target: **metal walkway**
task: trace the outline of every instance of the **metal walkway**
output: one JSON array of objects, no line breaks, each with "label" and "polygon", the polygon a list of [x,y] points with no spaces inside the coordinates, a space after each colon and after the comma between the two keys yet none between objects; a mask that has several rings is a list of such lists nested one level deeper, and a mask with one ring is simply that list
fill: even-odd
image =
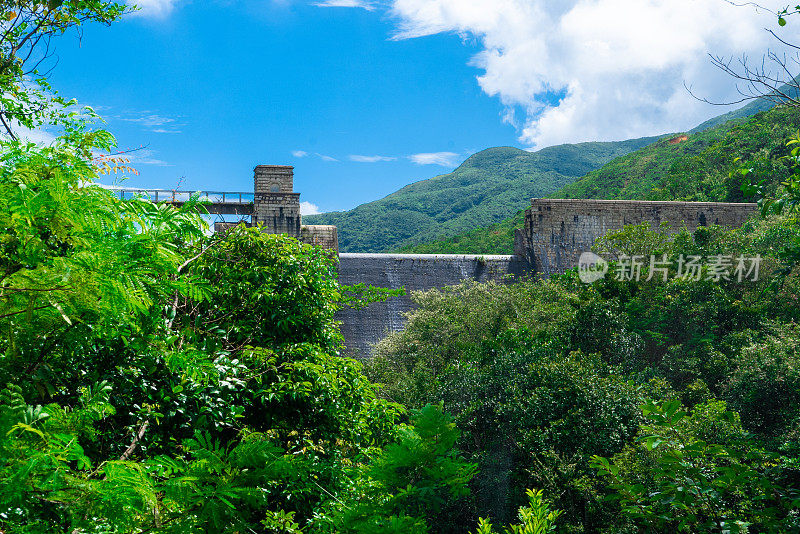
[{"label": "metal walkway", "polygon": [[137,198],[146,198],[154,202],[163,202],[180,205],[188,201],[192,196],[197,195],[200,201],[209,202],[204,206],[210,214],[235,215],[251,215],[253,211],[254,193],[250,192],[197,191],[186,191],[162,189],[130,188],[106,186],[104,188],[110,190],[119,198],[123,200]]}]

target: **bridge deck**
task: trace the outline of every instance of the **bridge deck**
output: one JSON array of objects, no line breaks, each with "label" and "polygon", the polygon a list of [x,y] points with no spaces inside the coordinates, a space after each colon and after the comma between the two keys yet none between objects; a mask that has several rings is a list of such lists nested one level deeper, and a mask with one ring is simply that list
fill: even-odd
[{"label": "bridge deck", "polygon": [[210,214],[233,215],[252,215],[253,211],[254,194],[250,192],[198,191],[185,191],[160,189],[105,187],[114,192],[117,197],[123,200],[140,197],[149,199],[155,202],[163,202],[180,205],[188,201],[192,196],[197,195],[200,201],[207,202],[204,207]]}]

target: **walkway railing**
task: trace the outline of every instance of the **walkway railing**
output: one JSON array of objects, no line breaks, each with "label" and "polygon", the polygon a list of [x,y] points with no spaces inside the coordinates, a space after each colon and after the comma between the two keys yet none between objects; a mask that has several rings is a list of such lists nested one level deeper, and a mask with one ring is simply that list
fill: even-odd
[{"label": "walkway railing", "polygon": [[203,201],[207,201],[213,204],[250,204],[254,202],[254,194],[250,192],[195,191],[182,191],[162,189],[150,189],[109,187],[108,189],[114,192],[117,197],[123,200],[139,197],[147,198],[154,202],[158,202],[181,203],[186,202],[194,195],[199,195],[199,200]]}]

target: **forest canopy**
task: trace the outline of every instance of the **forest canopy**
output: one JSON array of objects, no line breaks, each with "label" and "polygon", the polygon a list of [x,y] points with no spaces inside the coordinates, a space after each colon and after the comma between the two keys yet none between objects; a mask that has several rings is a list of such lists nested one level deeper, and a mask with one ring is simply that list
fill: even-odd
[{"label": "forest canopy", "polygon": [[[800,138],[782,139],[779,150],[761,155],[764,166],[736,166],[737,184],[709,181],[714,190],[761,197],[762,214],[738,229],[711,227],[669,235],[645,225],[625,228],[597,243],[597,250],[655,243],[664,255],[745,255],[762,258],[764,277],[742,281],[699,274],[698,278],[604,279],[586,285],[574,270],[545,280],[534,277],[513,284],[471,283],[413,295],[418,305],[404,331],[388,336],[367,365],[344,357],[336,310],[387,295],[370,290],[357,295],[337,282],[337,260],[328,251],[242,225],[222,234],[208,234],[197,198],[178,206],[138,198],[123,201],[98,184],[98,154],[114,154],[115,137],[97,127],[96,114],[56,95],[37,68],[48,55],[36,46],[83,23],[112,23],[129,9],[113,2],[67,1],[0,3],[9,25],[0,43],[0,111],[7,133],[0,141],[0,447],[0,533],[465,533],[800,532],[800,348],[798,326],[800,242]],[[60,132],[50,145],[35,145],[16,132],[49,126]],[[781,169],[780,180],[767,181],[763,169]]]}]

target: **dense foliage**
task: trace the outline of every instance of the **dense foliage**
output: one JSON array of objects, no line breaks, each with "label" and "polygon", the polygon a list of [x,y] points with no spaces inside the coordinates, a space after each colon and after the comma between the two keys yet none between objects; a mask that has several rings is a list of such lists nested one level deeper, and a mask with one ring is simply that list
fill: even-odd
[{"label": "dense foliage", "polygon": [[[726,532],[752,525],[753,531],[789,532],[797,530],[799,477],[796,441],[800,420],[796,375],[799,277],[795,266],[774,280],[770,275],[784,266],[782,251],[800,238],[800,228],[793,217],[774,217],[749,223],[741,229],[704,228],[671,236],[645,225],[627,228],[597,243],[598,251],[635,254],[763,256],[761,281],[710,280],[705,270],[699,281],[678,278],[674,269],[667,280],[618,280],[612,275],[592,284],[581,283],[575,273],[506,285],[467,283],[457,287],[413,294],[419,309],[411,315],[407,329],[382,341],[367,373],[381,384],[384,397],[414,408],[440,398],[464,434],[457,445],[479,470],[471,485],[477,499],[477,513],[505,522],[525,500],[524,487],[537,487],[565,514],[558,520],[564,532],[633,531],[640,527],[656,532]],[[682,404],[693,409],[690,428],[675,416],[662,429],[654,418],[666,409],[672,418]],[[685,443],[692,443],[698,454],[679,466],[670,460]],[[715,510],[684,508],[700,490]],[[699,476],[703,473],[699,488],[680,485],[686,476]],[[725,433],[713,426],[735,422]],[[701,471],[715,465],[716,474]],[[705,433],[688,433],[694,427]]]},{"label": "dense foliage", "polygon": [[[13,2],[4,3],[6,28],[1,44],[0,86],[8,98],[1,112],[8,130],[0,145],[0,323],[0,531],[5,533],[156,532],[363,532],[388,519],[425,533],[440,520],[438,513],[465,498],[473,469],[451,446],[460,433],[435,405],[408,414],[401,406],[379,400],[357,362],[338,356],[342,338],[333,314],[343,304],[366,305],[365,299],[386,297],[371,288],[340,288],[336,280],[336,259],[326,251],[241,226],[224,235],[209,236],[197,201],[178,207],[137,199],[122,201],[93,182],[99,171],[96,155],[111,151],[115,139],[105,131],[90,129],[94,114],[50,94],[44,79],[27,86],[37,67],[25,68],[26,58],[40,59],[35,45],[85,22],[112,22],[128,9],[109,2]],[[60,126],[63,134],[49,147],[18,141],[16,126],[39,127],[47,124]],[[357,511],[366,530],[345,520]],[[427,498],[433,492],[440,496],[433,505]]]},{"label": "dense foliage", "polygon": [[382,252],[442,238],[499,222],[528,206],[531,198],[547,196],[577,178],[617,157],[647,145],[658,139],[654,137],[620,142],[561,145],[533,152],[507,147],[491,148],[473,155],[452,173],[413,183],[382,199],[359,206],[349,211],[303,217],[308,224],[332,224],[338,227],[341,252]]},{"label": "dense foliage", "polygon": [[[675,156],[666,173],[629,181],[631,192],[686,196],[757,194],[765,217],[733,230],[712,227],[670,235],[646,225],[629,227],[598,240],[595,250],[621,262],[631,254],[761,257],[761,279],[715,277],[708,266],[694,278],[678,276],[674,266],[652,281],[610,276],[588,285],[576,273],[506,284],[474,283],[413,295],[419,305],[406,330],[386,338],[365,374],[360,363],[340,356],[342,339],[333,314],[344,305],[361,307],[391,294],[368,286],[339,287],[336,256],[292,239],[241,226],[224,234],[208,235],[196,200],[179,207],[137,199],[123,201],[95,184],[97,154],[113,149],[113,136],[90,128],[94,114],[47,92],[45,80],[26,86],[36,71],[18,51],[89,21],[111,23],[128,9],[115,3],[74,1],[3,3],[9,25],[0,43],[0,86],[7,97],[0,112],[7,134],[0,147],[0,347],[0,533],[411,533],[544,534],[550,532],[800,532],[800,351],[797,296],[800,291],[800,139],[777,143],[797,115],[782,108],[709,132],[698,158],[676,155],[662,142],[642,153]],[[525,156],[507,148],[478,154],[439,184],[444,199],[462,180],[473,185],[483,167],[519,171],[534,160],[553,183],[632,145],[561,146]],[[17,140],[15,126],[61,125],[63,135],[46,148]],[[689,184],[679,178],[700,169],[705,177]],[[493,247],[509,223],[483,242]]]},{"label": "dense foliage", "polygon": [[[355,361],[338,357],[341,337],[333,317],[342,295],[335,278],[336,260],[325,251],[242,226],[225,235],[205,236],[196,203],[177,208],[141,200],[123,201],[91,183],[94,167],[66,139],[50,149],[4,142],[0,178],[0,197],[9,210],[3,214],[2,281],[0,288],[0,458],[0,528],[4,532],[272,532],[293,524],[295,531],[370,531],[349,520],[355,513],[367,527],[389,518],[424,533],[437,522],[441,510],[465,497],[473,469],[451,448],[459,433],[440,409],[430,406],[406,418],[402,407],[379,400]],[[85,142],[111,141],[107,135],[86,134]],[[427,476],[408,476],[409,468]]]}]

